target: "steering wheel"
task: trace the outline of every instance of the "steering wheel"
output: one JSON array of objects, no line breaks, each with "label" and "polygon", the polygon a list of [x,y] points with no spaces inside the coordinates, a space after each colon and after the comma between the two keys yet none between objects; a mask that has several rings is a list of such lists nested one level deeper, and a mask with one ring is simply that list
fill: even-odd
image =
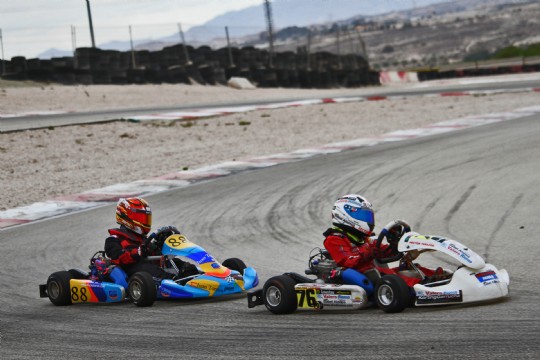
[{"label": "steering wheel", "polygon": [[176,227],[172,226],[163,226],[149,236],[148,236],[144,245],[148,248],[151,243],[152,243],[155,249],[161,251],[164,243],[168,237],[174,234],[180,234],[180,231]]},{"label": "steering wheel", "polygon": [[377,259],[378,262],[384,264],[400,260],[404,254],[396,249],[400,238],[406,233],[411,231],[411,226],[402,220],[395,220],[386,225],[380,232],[375,245],[376,247],[381,248],[382,241],[386,238],[390,248],[394,254],[388,257]]}]

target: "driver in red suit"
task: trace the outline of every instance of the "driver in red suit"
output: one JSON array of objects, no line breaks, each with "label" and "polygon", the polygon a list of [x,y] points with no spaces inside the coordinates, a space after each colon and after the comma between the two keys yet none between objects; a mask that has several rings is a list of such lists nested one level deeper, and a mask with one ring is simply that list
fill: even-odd
[{"label": "driver in red suit", "polygon": [[159,228],[155,234],[147,235],[151,229],[152,217],[152,212],[148,203],[143,198],[128,198],[124,199],[120,199],[116,208],[116,220],[120,227],[108,230],[110,235],[105,241],[105,253],[112,260],[112,264],[118,265],[125,271],[128,276],[140,271],[148,272],[157,280],[176,278],[196,273],[197,269],[194,265],[174,258],[176,264],[181,272],[177,275],[165,271],[159,265],[143,260],[147,255],[160,255],[158,250],[151,248],[152,243],[148,240],[161,238],[162,240],[171,235],[180,233],[174,226],[168,226]]},{"label": "driver in red suit", "polygon": [[[349,194],[338,199],[335,203],[332,210],[332,221],[333,227],[324,232],[324,246],[338,266],[349,269],[353,269],[363,273],[371,269],[375,268],[374,259],[388,258],[397,252],[397,244],[377,246],[377,239],[371,237],[375,224],[374,215],[371,204],[362,196],[355,194]],[[433,270],[423,267],[419,267],[427,277],[433,276],[438,272],[442,273],[442,269]],[[399,268],[389,268],[377,267],[381,274],[396,274]],[[404,277],[405,282],[410,286],[419,283],[421,279]]]}]

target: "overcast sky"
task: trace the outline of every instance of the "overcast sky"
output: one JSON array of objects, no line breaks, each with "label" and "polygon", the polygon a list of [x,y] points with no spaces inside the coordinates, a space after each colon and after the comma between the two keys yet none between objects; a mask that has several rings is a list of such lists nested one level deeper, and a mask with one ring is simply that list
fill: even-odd
[{"label": "overcast sky", "polygon": [[[178,23],[182,24],[183,31],[193,26],[202,24],[211,19],[226,12],[261,4],[264,0],[90,0],[95,36],[96,46],[112,40],[129,40],[129,25],[132,25],[133,39],[152,39],[173,34],[178,31]],[[75,47],[84,47],[91,46],[86,0],[0,0],[0,27],[2,31],[4,54],[5,59],[20,55],[32,58],[50,48],[57,48],[63,50],[72,50],[71,26],[75,26]]]}]

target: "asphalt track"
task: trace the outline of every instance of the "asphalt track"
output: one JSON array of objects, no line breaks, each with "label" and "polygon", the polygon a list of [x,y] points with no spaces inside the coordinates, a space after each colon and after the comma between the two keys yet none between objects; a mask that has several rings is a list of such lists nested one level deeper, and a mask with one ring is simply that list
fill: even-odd
[{"label": "asphalt track", "polygon": [[114,225],[114,206],[109,206],[0,231],[0,358],[140,358],[295,359],[333,357],[345,359],[432,359],[536,359],[540,353],[539,337],[540,333],[540,289],[537,284],[538,258],[540,254],[537,222],[540,211],[540,117],[502,122],[441,135],[353,150],[226,177],[147,198],[154,208],[154,225],[173,224],[220,260],[230,257],[240,257],[259,271],[262,281],[285,271],[303,272],[311,249],[322,244],[322,233],[329,224],[331,204],[338,195],[353,192],[362,193],[375,204],[378,229],[390,220],[401,218],[409,221],[417,232],[442,235],[462,241],[497,266],[508,269],[511,279],[511,296],[506,300],[479,306],[412,308],[398,314],[386,314],[375,308],[345,313],[323,313],[299,312],[286,316],[273,315],[263,308],[248,309],[245,296],[216,301],[160,301],[150,308],[137,308],[131,304],[54,306],[47,300],[38,298],[38,284],[43,283],[51,272],[74,267],[84,268],[93,252],[102,248],[107,228]]}]

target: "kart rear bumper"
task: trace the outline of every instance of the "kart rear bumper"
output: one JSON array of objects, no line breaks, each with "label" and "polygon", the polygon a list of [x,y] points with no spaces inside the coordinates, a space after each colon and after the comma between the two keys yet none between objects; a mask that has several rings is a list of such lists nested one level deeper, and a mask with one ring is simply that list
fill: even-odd
[{"label": "kart rear bumper", "polygon": [[248,304],[248,308],[252,308],[260,305],[264,305],[263,296],[263,291],[264,290],[261,289],[257,290],[251,291],[247,293]]}]

